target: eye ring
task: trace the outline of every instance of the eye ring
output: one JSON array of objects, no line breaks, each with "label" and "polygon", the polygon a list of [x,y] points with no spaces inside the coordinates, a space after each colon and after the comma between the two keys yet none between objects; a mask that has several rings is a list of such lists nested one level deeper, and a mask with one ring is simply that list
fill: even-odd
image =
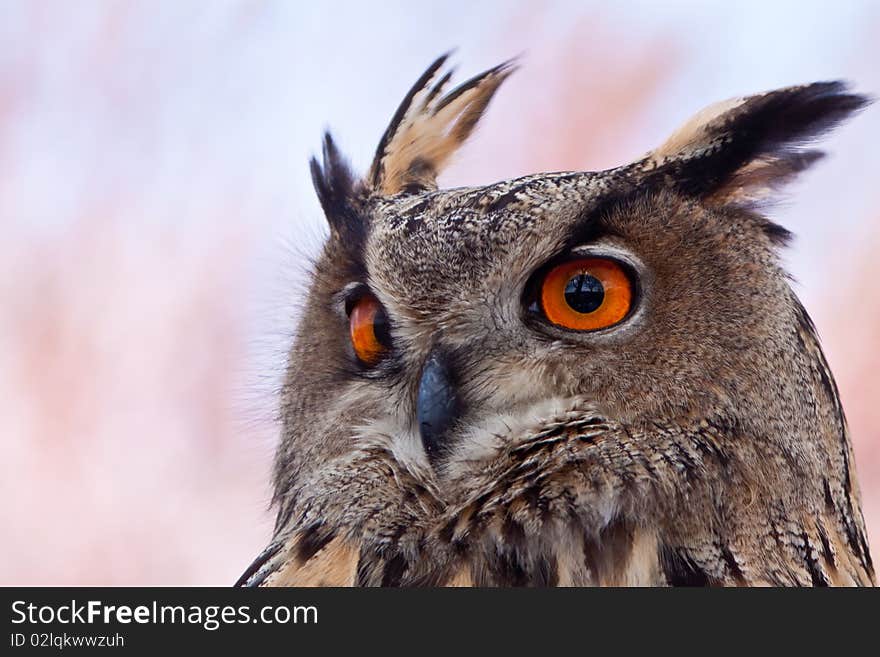
[{"label": "eye ring", "polygon": [[356,356],[360,363],[368,367],[376,366],[390,351],[391,343],[388,318],[383,306],[372,293],[364,293],[351,303],[349,309],[349,324],[350,340]]},{"label": "eye ring", "polygon": [[592,256],[569,259],[554,266],[546,273],[541,281],[538,297],[540,311],[550,323],[565,329],[577,331],[593,331],[607,328],[619,323],[628,315],[633,304],[634,293],[632,279],[622,264],[610,258]]}]

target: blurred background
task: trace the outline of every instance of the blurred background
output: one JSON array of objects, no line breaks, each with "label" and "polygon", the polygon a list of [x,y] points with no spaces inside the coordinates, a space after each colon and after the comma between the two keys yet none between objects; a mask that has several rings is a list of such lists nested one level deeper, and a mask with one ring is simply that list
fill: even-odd
[{"label": "blurred background", "polygon": [[[845,77],[865,92],[880,95],[880,7],[874,2],[582,2],[327,3],[283,1],[0,1],[0,525],[0,584],[230,584],[265,544],[271,529],[268,479],[276,434],[275,397],[308,266],[326,231],[310,182],[307,161],[328,125],[357,170],[364,171],[385,125],[410,84],[437,55],[455,46],[460,80],[520,53],[523,67],[503,87],[478,132],[441,180],[444,185],[479,184],[542,170],[599,169],[629,161],[653,147],[694,111],[723,98],[805,81]],[[880,106],[875,105],[823,143],[832,156],[802,179],[772,215],[799,236],[786,258],[800,294],[818,327],[840,387],[853,434],[869,532],[876,553],[880,546],[880,245]]]}]

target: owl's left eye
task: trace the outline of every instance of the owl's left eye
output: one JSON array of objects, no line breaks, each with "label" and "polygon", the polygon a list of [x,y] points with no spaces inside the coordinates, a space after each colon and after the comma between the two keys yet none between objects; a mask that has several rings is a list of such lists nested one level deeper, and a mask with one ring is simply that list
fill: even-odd
[{"label": "owl's left eye", "polygon": [[568,260],[554,266],[542,279],[538,297],[540,309],[548,321],[562,328],[579,331],[599,330],[617,324],[627,316],[633,303],[633,283],[622,265],[613,259],[597,257],[583,257]]},{"label": "owl's left eye", "polygon": [[374,295],[367,293],[356,299],[351,306],[349,312],[349,322],[351,342],[358,360],[364,365],[371,366],[378,364],[390,349],[391,343],[388,318],[383,306]]}]

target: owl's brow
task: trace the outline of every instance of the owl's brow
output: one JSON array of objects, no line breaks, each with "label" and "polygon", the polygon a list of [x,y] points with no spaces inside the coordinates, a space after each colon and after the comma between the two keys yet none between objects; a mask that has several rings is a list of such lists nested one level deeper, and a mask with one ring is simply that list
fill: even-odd
[{"label": "owl's brow", "polygon": [[591,202],[575,220],[571,225],[561,248],[561,252],[567,252],[579,245],[594,242],[603,237],[613,236],[622,237],[609,223],[608,218],[633,204],[639,199],[650,193],[650,188],[639,187],[624,191],[610,192]]}]

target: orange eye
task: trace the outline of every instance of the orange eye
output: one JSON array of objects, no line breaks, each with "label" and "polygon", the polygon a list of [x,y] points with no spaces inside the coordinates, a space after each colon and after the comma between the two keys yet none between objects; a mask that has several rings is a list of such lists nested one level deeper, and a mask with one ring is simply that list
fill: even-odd
[{"label": "orange eye", "polygon": [[358,358],[364,364],[369,366],[376,365],[388,351],[391,345],[387,316],[382,306],[375,296],[367,294],[358,299],[352,306],[349,317],[351,342]]},{"label": "orange eye", "polygon": [[554,324],[567,329],[585,331],[601,329],[617,323],[623,319],[630,310],[633,294],[632,283],[621,265],[612,260],[603,258],[580,258],[560,263],[550,270],[542,282],[540,293],[541,306],[547,319]]}]

